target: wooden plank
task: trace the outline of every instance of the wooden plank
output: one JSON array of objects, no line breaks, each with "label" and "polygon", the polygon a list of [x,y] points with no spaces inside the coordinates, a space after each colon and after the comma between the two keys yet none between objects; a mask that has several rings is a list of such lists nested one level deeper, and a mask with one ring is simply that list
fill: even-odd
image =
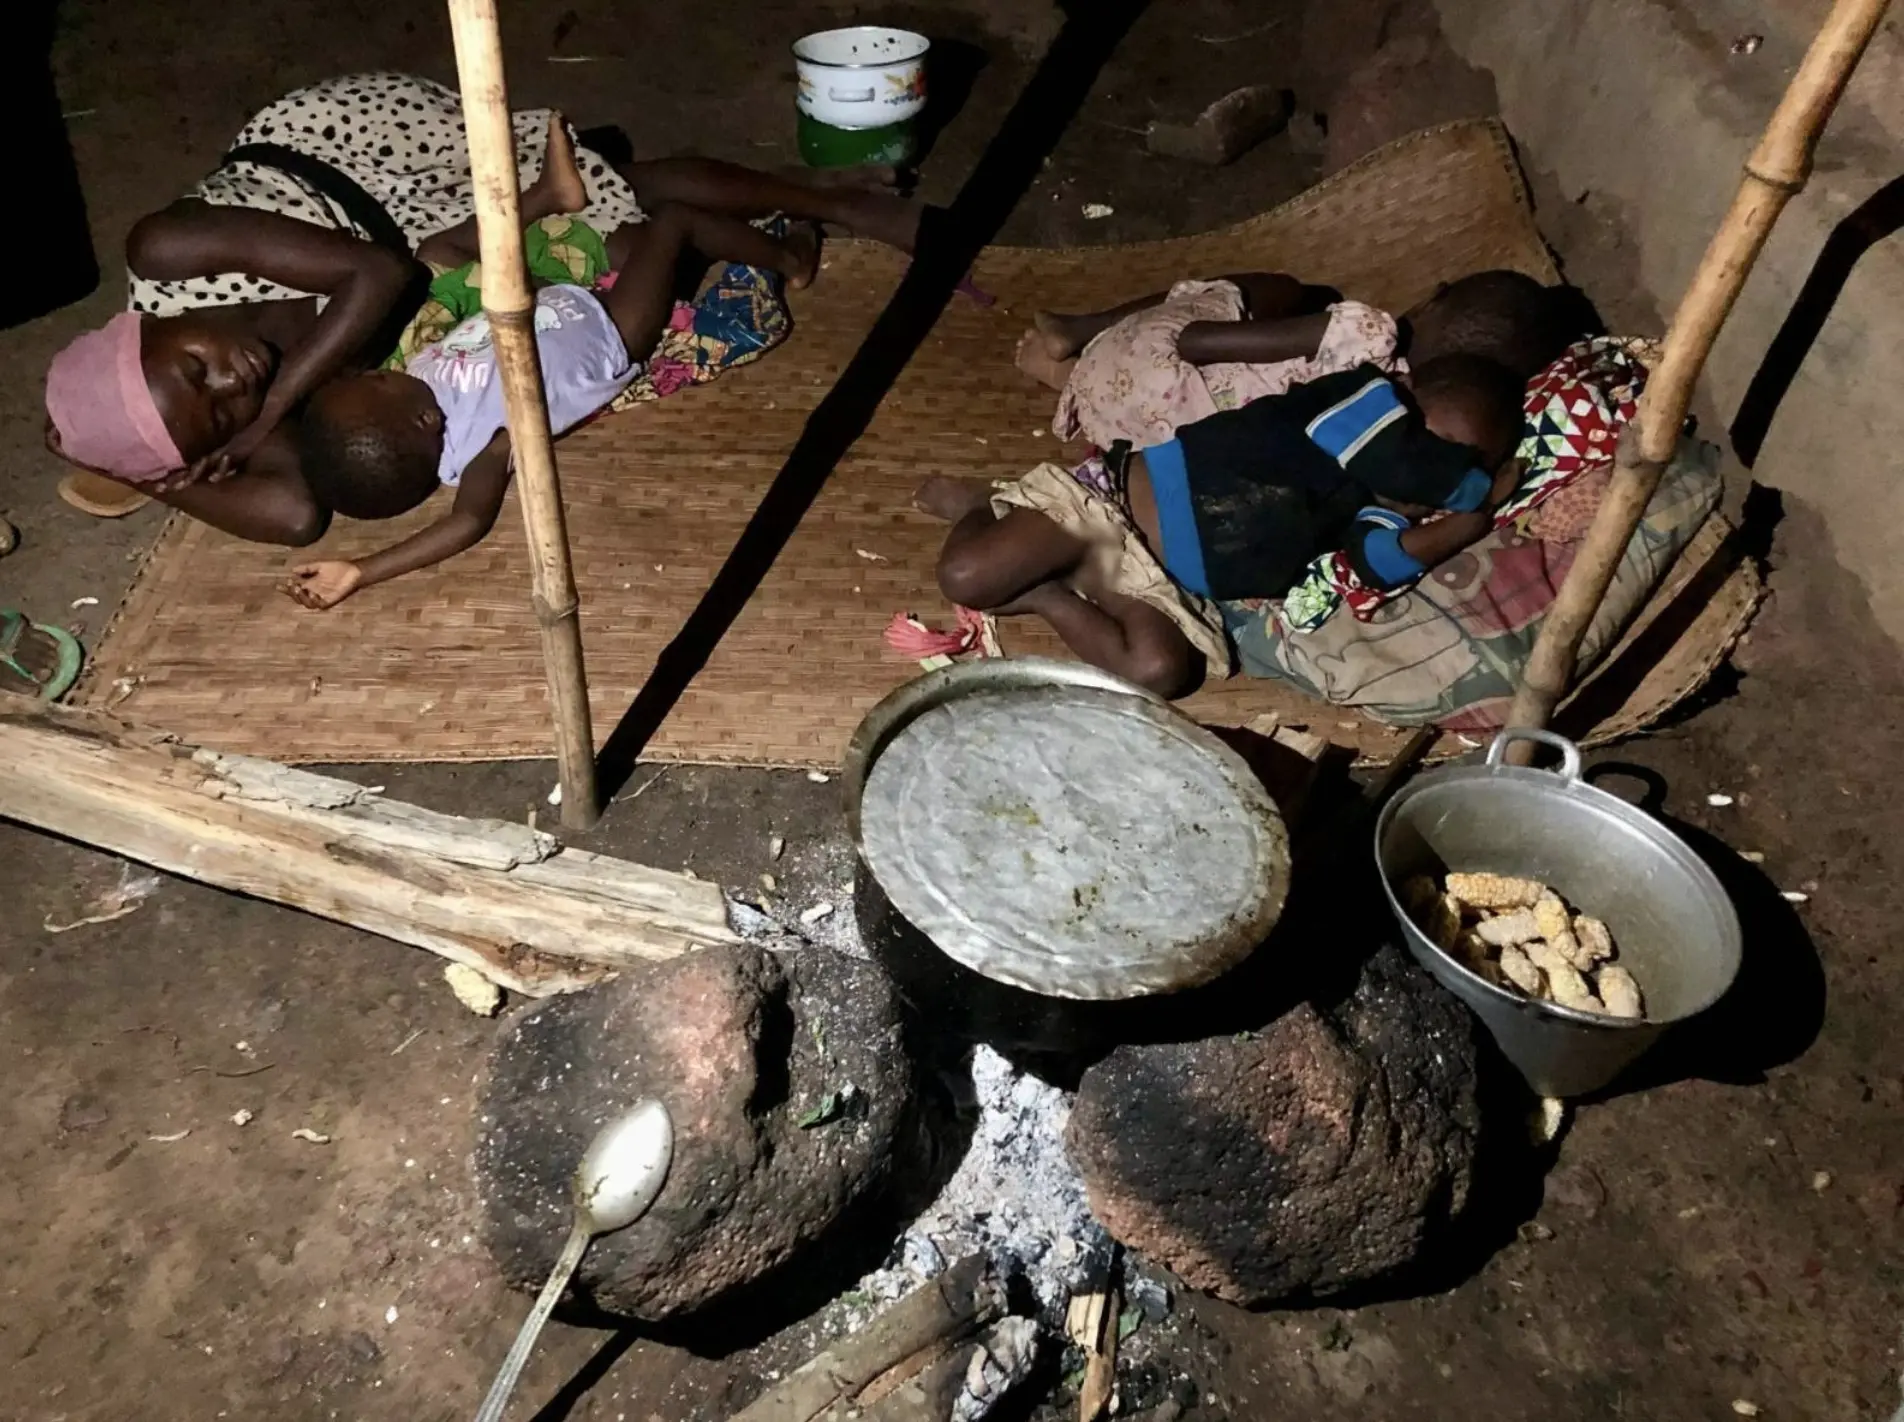
[{"label": "wooden plank", "polygon": [[926,1420],[947,1415],[943,1407],[935,1413],[924,1410],[928,1399],[942,1397],[948,1378],[955,1394],[965,1363],[948,1364],[949,1348],[1005,1313],[1005,1293],[983,1256],[972,1256],[952,1266],[944,1273],[903,1298],[861,1330],[814,1357],[777,1386],[731,1416],[730,1422],[832,1422],[849,1414]]},{"label": "wooden plank", "polygon": [[1119,1317],[1120,1295],[1116,1285],[1107,1281],[1101,1288],[1090,1293],[1071,1296],[1067,1311],[1067,1333],[1085,1356],[1085,1372],[1079,1388],[1079,1422],[1097,1422],[1107,1413],[1115,1385],[1115,1370],[1119,1338]]},{"label": "wooden plank", "polygon": [[256,759],[199,749],[101,713],[0,695],[0,815],[179,875],[344,922],[467,964],[504,986],[533,996],[576,989],[630,964],[735,940],[718,886],[562,845],[553,837],[519,824],[460,818],[389,800],[365,787]]}]

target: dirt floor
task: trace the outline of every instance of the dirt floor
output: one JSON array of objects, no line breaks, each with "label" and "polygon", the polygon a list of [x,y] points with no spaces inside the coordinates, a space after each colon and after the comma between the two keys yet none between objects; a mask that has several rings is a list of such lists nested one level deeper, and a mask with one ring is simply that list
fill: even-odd
[{"label": "dirt floor", "polygon": [[[1599,758],[1639,771],[1609,786],[1651,792],[1728,871],[1749,935],[1747,980],[1726,1017],[1659,1065],[1659,1084],[1578,1111],[1541,1197],[1498,1224],[1507,1243],[1427,1295],[1365,1306],[1254,1315],[1191,1299],[1147,1341],[1146,1397],[1177,1390],[1192,1418],[1888,1418],[1896,1408],[1904,1280],[1904,1050],[1894,1020],[1904,969],[1885,949],[1904,857],[1894,751],[1904,730],[1904,659],[1877,631],[1810,509],[1751,501],[1767,531],[1773,596],[1729,673],[1666,729]],[[472,1238],[469,1099],[493,1027],[458,1007],[425,954],[184,881],[161,881],[128,917],[66,929],[129,872],[114,859],[0,826],[10,912],[0,924],[0,1140],[0,1418],[52,1422],[113,1418],[448,1419],[471,1414],[527,1303],[503,1290]],[[25,539],[0,565],[0,602],[96,631],[158,518],[95,524],[60,506],[39,437],[40,372],[58,343],[119,304],[119,240],[133,219],[188,187],[252,108],[298,83],[358,68],[403,68],[451,78],[446,22],[433,0],[261,3],[217,15],[175,0],[68,3],[57,64],[108,279],[89,301],[0,338],[0,506]],[[1311,108],[1384,34],[1431,32],[1418,7],[1328,6],[1307,20],[1291,1],[1179,0],[1152,6],[1117,50],[1005,232],[1038,243],[1135,239],[1194,230],[1270,206],[1317,174],[1317,144],[1279,138],[1221,174],[1146,156],[1139,133],[1150,116],[1183,118],[1240,82],[1284,82]],[[516,101],[561,103],[579,123],[621,122],[644,155],[696,149],[760,164],[793,162],[789,40],[855,13],[848,5],[765,3],[704,15],[613,0],[577,0],[556,48],[557,6],[505,7]],[[738,884],[758,878],[773,835],[789,842],[778,871],[795,895],[829,893],[843,871],[835,790],[798,776],[646,767],[591,845]],[[719,1418],[806,1351],[801,1330],[726,1358],[558,1324],[530,1368],[516,1415],[632,1422]],[[879,10],[986,60],[925,170],[928,197],[953,194],[1061,22],[1041,0],[945,0]],[[1572,273],[1621,326],[1657,320],[1634,296],[1617,214],[1535,178],[1545,226]],[[390,794],[464,812],[520,818],[552,783],[546,765],[376,768]],[[1475,103],[1473,83],[1435,90],[1456,107]]]}]

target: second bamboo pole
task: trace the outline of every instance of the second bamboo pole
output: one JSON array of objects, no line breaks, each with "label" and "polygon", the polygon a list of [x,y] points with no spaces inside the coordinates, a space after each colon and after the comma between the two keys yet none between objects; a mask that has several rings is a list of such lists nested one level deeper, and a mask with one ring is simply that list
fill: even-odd
[{"label": "second bamboo pole", "polygon": [[484,306],[493,334],[516,473],[516,484],[532,560],[532,590],[553,714],[564,826],[587,829],[599,816],[593,736],[572,562],[534,332],[534,307],[524,257],[514,139],[507,97],[495,0],[448,0],[466,126],[478,224]]},{"label": "second bamboo pole", "polygon": [[[1806,185],[1817,141],[1886,8],[1889,0],[1836,0],[1745,167],[1744,179],[1669,326],[1661,361],[1648,380],[1632,425],[1620,442],[1612,480],[1588,534],[1544,622],[1509,713],[1509,726],[1545,727],[1572,683],[1579,646],[1601,605],[1625,551],[1677,447],[1697,381],[1722,327],[1785,204]],[[1533,746],[1525,741],[1509,748],[1509,759],[1524,763]]]}]

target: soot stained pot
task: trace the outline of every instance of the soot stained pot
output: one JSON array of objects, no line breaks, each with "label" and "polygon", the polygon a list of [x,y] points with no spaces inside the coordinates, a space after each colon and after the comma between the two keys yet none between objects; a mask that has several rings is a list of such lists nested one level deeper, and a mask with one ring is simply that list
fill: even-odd
[{"label": "soot stained pot", "polygon": [[1137,1000],[1197,987],[1235,967],[1265,939],[1281,911],[1288,885],[1288,840],[1279,811],[1241,757],[1166,702],[1103,672],[1079,664],[1027,658],[970,662],[922,677],[893,693],[862,722],[848,750],[843,778],[849,822],[858,855],[855,895],[862,933],[927,1026],[953,1035],[1039,1052],[1086,1052],[1128,1018]]}]

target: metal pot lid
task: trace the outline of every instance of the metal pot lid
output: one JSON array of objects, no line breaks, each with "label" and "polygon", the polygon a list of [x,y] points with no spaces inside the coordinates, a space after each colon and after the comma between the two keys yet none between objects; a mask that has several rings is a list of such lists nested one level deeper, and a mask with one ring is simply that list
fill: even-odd
[{"label": "metal pot lid", "polygon": [[865,864],[894,907],[956,962],[997,981],[1051,996],[1102,1001],[1185,989],[1210,980],[1240,962],[1263,940],[1281,910],[1288,884],[1288,841],[1279,811],[1239,755],[1165,702],[1114,683],[1043,679],[1021,661],[1012,673],[940,674],[899,693],[911,703],[886,715],[875,739],[862,730],[857,832]]}]

